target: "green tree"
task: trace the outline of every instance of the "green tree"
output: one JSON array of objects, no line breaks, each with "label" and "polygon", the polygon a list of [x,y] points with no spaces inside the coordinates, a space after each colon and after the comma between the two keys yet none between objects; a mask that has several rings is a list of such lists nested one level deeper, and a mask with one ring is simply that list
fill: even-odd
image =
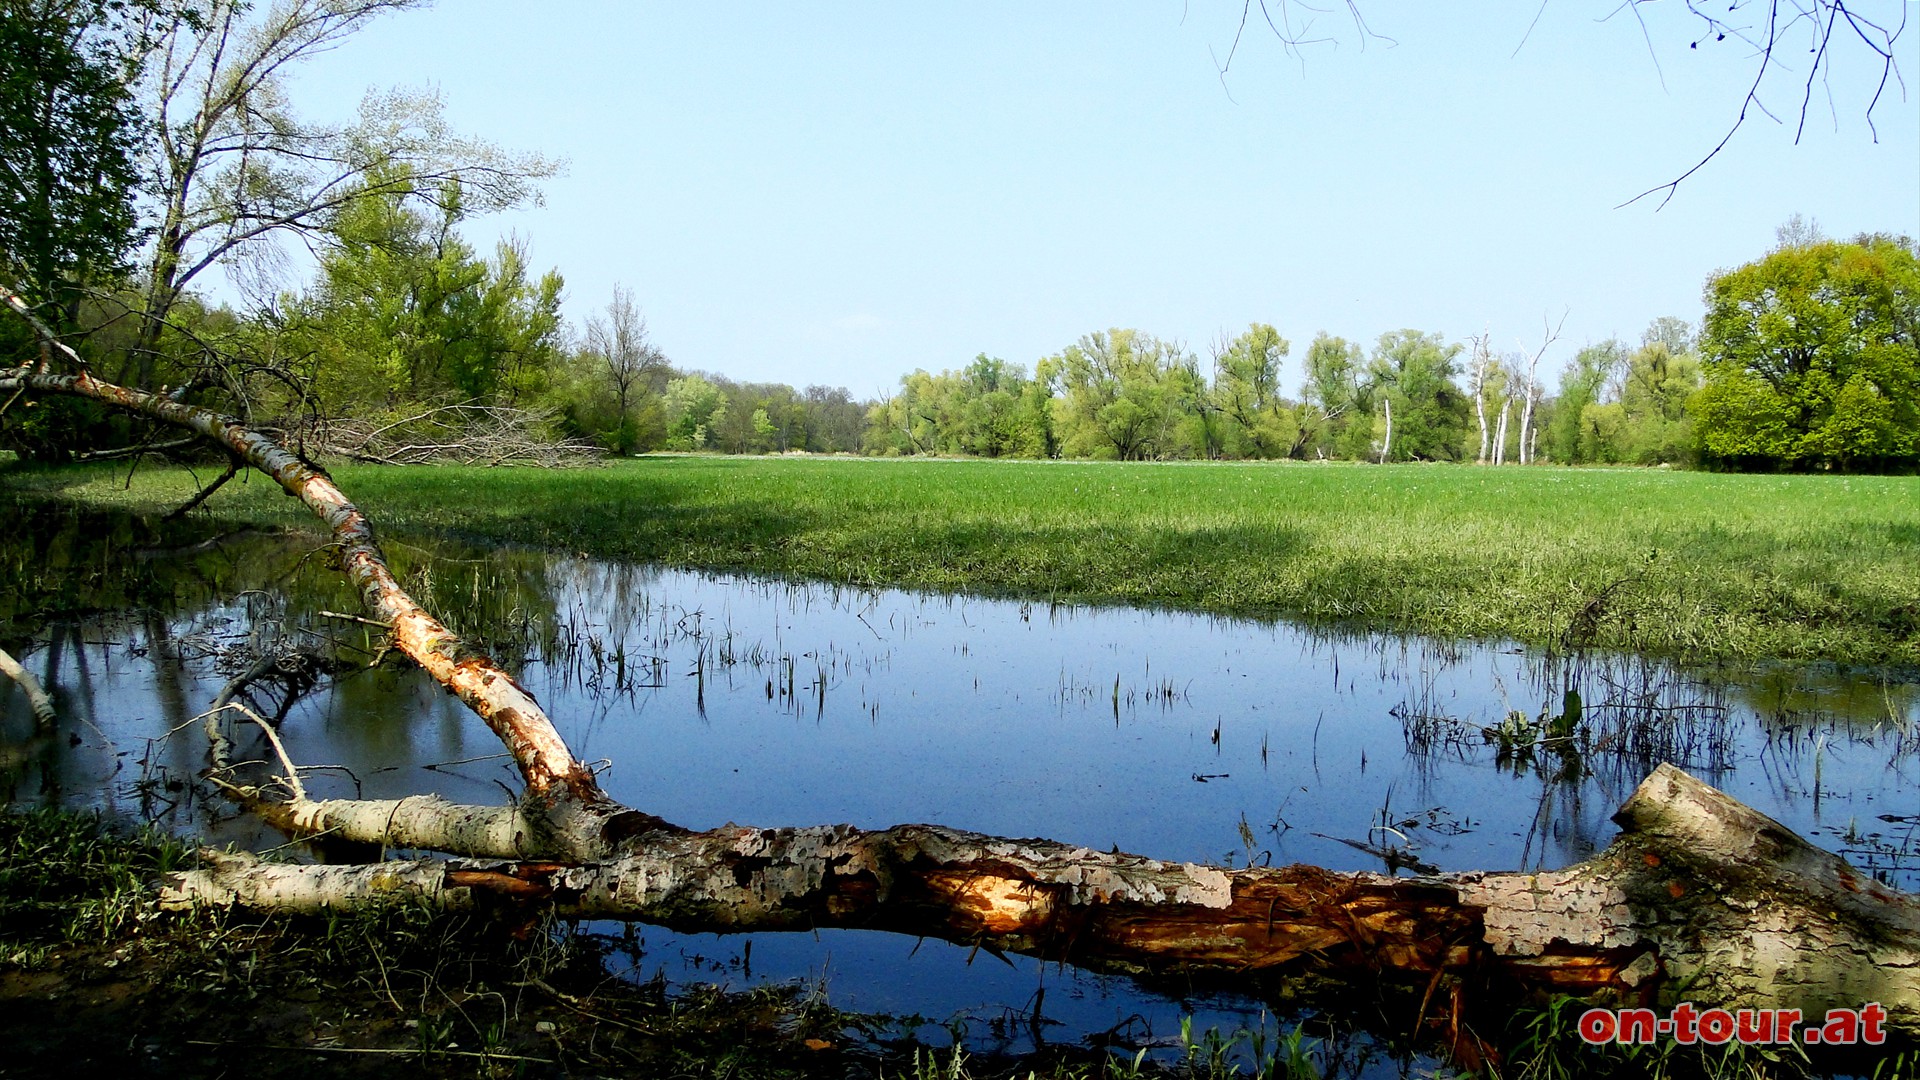
[{"label": "green tree", "polygon": [[1619,402],[1621,412],[1620,459],[1642,465],[1687,463],[1692,459],[1693,443],[1692,420],[1686,409],[1688,401],[1701,385],[1701,369],[1698,356],[1690,352],[1673,353],[1666,339],[1649,332],[1646,344],[1628,359]]},{"label": "green tree", "polygon": [[1555,401],[1544,432],[1548,457],[1565,465],[1617,460],[1615,449],[1603,431],[1613,431],[1611,423],[1597,426],[1588,410],[1606,404],[1612,396],[1611,387],[1626,364],[1626,347],[1616,339],[1610,339],[1581,349],[1567,365],[1560,376],[1560,393]]},{"label": "green tree", "polygon": [[1369,411],[1372,405],[1370,388],[1361,379],[1366,356],[1361,346],[1321,331],[1309,347],[1305,359],[1305,379],[1302,390],[1304,400],[1301,412],[1305,448],[1320,457],[1365,457],[1372,439]]},{"label": "green tree", "polygon": [[1210,404],[1229,422],[1219,444],[1222,454],[1233,457],[1274,458],[1294,453],[1300,430],[1293,409],[1280,392],[1281,366],[1291,347],[1272,325],[1255,323],[1237,337],[1215,348],[1214,375]]},{"label": "green tree", "polygon": [[736,382],[719,375],[707,376],[725,403],[724,409],[709,415],[705,448],[732,454],[782,452],[792,447],[805,429],[799,414],[800,398],[790,385],[779,383]]},{"label": "green tree", "polygon": [[1697,446],[1707,461],[1733,468],[1907,469],[1920,463],[1920,262],[1910,239],[1864,235],[1850,242],[1817,240],[1784,243],[1763,259],[1715,276],[1706,288],[1707,311],[1701,343],[1707,381],[1690,403]]},{"label": "green tree", "polygon": [[957,452],[958,425],[953,406],[955,380],[951,373],[933,374],[917,369],[902,377],[900,392],[876,404],[870,413],[867,446],[869,453],[892,456]]},{"label": "green tree", "polygon": [[456,230],[465,213],[458,184],[446,181],[436,199],[438,213],[430,219],[410,204],[408,190],[382,175],[379,193],[344,202],[333,217],[315,288],[291,302],[291,332],[307,357],[307,377],[323,408],[336,412],[435,401],[509,402],[533,397],[559,356],[561,278],[555,271],[529,281],[524,248],[502,243],[493,260],[481,260]]},{"label": "green tree", "polygon": [[1037,398],[1022,365],[981,354],[959,374],[956,383],[959,431],[958,450],[972,455],[988,457],[1044,457],[1049,452],[1049,410],[1047,403]]},{"label": "green tree", "polygon": [[725,393],[709,379],[697,373],[669,381],[665,396],[665,410],[667,426],[667,447],[678,450],[696,450],[709,448],[719,427],[725,422],[728,411],[728,403]]},{"label": "green tree", "polygon": [[1693,326],[1687,320],[1674,316],[1662,316],[1654,319],[1642,335],[1642,346],[1663,345],[1672,356],[1680,356],[1695,352],[1697,344]]},{"label": "green tree", "polygon": [[803,395],[804,408],[802,424],[805,450],[817,453],[854,452],[860,450],[866,422],[866,407],[854,401],[846,388],[814,385],[805,388]]},{"label": "green tree", "polygon": [[[98,328],[105,320],[85,315],[89,290],[111,298],[138,234],[132,198],[136,188],[140,117],[128,88],[145,45],[139,31],[149,8],[103,0],[0,0],[0,287],[18,294],[40,319],[63,336]],[[87,401],[60,397],[0,412],[0,443],[31,459],[64,460],[105,431],[128,423]],[[43,353],[23,320],[0,319],[0,365],[43,357],[62,367],[58,352]],[[100,358],[104,341],[73,338],[82,357]]]},{"label": "green tree", "polygon": [[1178,449],[1177,431],[1203,388],[1197,372],[1197,360],[1178,345],[1129,328],[1088,334],[1054,358],[1049,370],[1058,369],[1062,395],[1056,407],[1056,423],[1065,456],[1143,460],[1170,455]]},{"label": "green tree", "polygon": [[1402,330],[1381,335],[1368,371],[1375,386],[1392,408],[1392,441],[1385,454],[1389,460],[1458,460],[1462,455],[1471,405],[1453,380],[1458,373],[1459,344],[1447,344],[1439,334]]},{"label": "green tree", "polygon": [[107,284],[122,271],[138,233],[132,202],[141,119],[128,85],[140,62],[136,11],[107,0],[5,0],[0,5],[0,273],[58,333],[76,327],[83,285]]}]

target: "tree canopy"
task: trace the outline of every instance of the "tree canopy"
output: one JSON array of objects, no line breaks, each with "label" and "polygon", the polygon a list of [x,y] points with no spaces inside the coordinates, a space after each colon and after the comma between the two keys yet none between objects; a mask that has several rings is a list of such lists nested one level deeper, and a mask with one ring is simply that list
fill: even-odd
[{"label": "tree canopy", "polygon": [[1741,468],[1830,469],[1913,468],[1920,460],[1920,260],[1910,239],[1865,235],[1850,242],[1822,241],[1786,243],[1760,260],[1715,276],[1708,284],[1702,342],[1707,382],[1690,403],[1699,447],[1710,462]]},{"label": "tree canopy", "polygon": [[1454,382],[1461,345],[1446,343],[1440,334],[1401,330],[1381,335],[1370,368],[1373,383],[1394,407],[1392,412],[1394,437],[1384,452],[1388,460],[1459,460],[1465,443],[1469,404]]},{"label": "tree canopy", "polygon": [[138,234],[130,196],[136,181],[140,115],[128,86],[130,59],[121,5],[98,0],[7,0],[0,10],[0,267],[15,286],[55,326],[70,327],[81,284],[121,270]]}]

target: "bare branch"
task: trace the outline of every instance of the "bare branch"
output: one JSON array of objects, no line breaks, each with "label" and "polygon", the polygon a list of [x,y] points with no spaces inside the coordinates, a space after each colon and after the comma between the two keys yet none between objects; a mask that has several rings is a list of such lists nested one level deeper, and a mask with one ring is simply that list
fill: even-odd
[{"label": "bare branch", "polygon": [[[1853,37],[1881,67],[1874,91],[1862,112],[1873,141],[1879,142],[1874,115],[1889,82],[1905,83],[1898,67],[1895,46],[1907,30],[1907,4],[1901,4],[1899,25],[1888,26],[1859,14],[1844,0],[1767,0],[1764,31],[1752,36],[1746,27],[1727,20],[1718,9],[1704,9],[1697,0],[1687,0],[1686,10],[1699,20],[1703,31],[1688,47],[1696,50],[1709,37],[1716,43],[1732,38],[1750,45],[1757,53],[1753,75],[1732,125],[1708,153],[1674,179],[1653,187],[1616,206],[1621,209],[1659,192],[1665,193],[1655,210],[1665,207],[1682,184],[1716,158],[1740,131],[1754,109],[1778,121],[1760,95],[1771,71],[1788,69],[1780,55],[1789,35],[1803,26],[1808,34],[1808,52],[1813,56],[1801,87],[1799,111],[1793,141],[1797,146],[1803,136],[1816,82],[1826,86],[1833,69],[1836,35]],[[1628,10],[1640,19],[1639,6],[1654,0],[1625,0],[1615,11]],[[1752,0],[1733,0],[1725,12],[1738,12],[1751,5]]]},{"label": "bare branch", "polygon": [[164,516],[161,520],[168,521],[177,520],[202,504],[212,495],[237,475],[240,465],[239,460],[229,457],[226,468],[222,475],[203,488],[187,501]]},{"label": "bare branch", "polygon": [[299,432],[311,453],[379,464],[414,464],[445,463],[555,467],[590,464],[604,460],[605,450],[585,441],[556,439],[547,433],[555,417],[549,412],[512,407],[468,403],[438,406],[407,417],[381,424],[358,418],[318,419]]}]

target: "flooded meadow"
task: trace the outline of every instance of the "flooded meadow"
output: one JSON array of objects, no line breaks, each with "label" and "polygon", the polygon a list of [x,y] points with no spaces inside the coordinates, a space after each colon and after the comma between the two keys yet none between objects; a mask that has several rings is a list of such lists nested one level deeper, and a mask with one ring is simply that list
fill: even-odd
[{"label": "flooded meadow", "polygon": [[[705,574],[401,535],[384,546],[414,596],[517,675],[616,800],[687,827],[927,823],[1226,866],[1294,863],[1393,873],[1558,868],[1609,843],[1614,809],[1657,763],[1672,761],[1899,888],[1920,886],[1916,744],[1920,683],[1914,673],[1755,665],[1697,668],[1627,656],[1542,654],[1499,642],[1457,643],[1155,610],[1084,607]],[[0,562],[0,643],[48,688],[60,712],[56,731],[37,731],[24,695],[0,683],[0,789],[13,803],[89,807],[263,850],[286,842],[237,814],[204,777],[209,759],[201,715],[230,681],[264,657],[293,656],[251,692],[314,797],[388,797],[429,792],[457,801],[501,804],[517,789],[516,773],[489,731],[435,684],[382,646],[315,534],[93,515],[26,503]],[[1186,1013],[1231,1029],[1262,1017],[1262,1003],[1193,987],[1141,985],[935,942],[855,932],[720,937],[608,926],[632,978],[734,986],[802,979],[845,1009],[912,1017],[910,1025],[1001,1050],[1102,1036],[1135,1046],[1170,1038]],[[239,755],[271,773],[274,751],[252,730],[234,730]]]}]

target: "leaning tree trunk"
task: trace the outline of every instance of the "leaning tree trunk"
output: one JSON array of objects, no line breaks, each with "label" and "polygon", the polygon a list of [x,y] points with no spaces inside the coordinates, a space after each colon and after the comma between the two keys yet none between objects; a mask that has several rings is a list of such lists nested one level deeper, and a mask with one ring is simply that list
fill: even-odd
[{"label": "leaning tree trunk", "polygon": [[323,472],[229,418],[167,398],[76,376],[23,368],[0,376],[0,391],[78,394],[191,429],[271,476],[330,525],[343,567],[398,645],[488,722],[519,764],[527,793],[512,807],[461,807],[429,797],[392,801],[269,801],[256,789],[232,788],[253,809],[290,832],[466,855],[469,859],[312,867],[215,856],[209,869],[172,876],[166,902],[236,904],[310,911],[416,896],[451,907],[533,905],[567,915],[651,920],[686,930],[731,931],[860,927],[943,938],[1107,969],[1403,987],[1429,1021],[1444,1014],[1457,1028],[1465,1003],[1551,990],[1603,1001],[1656,1001],[1682,987],[1697,1004],[1821,1008],[1880,1002],[1894,1027],[1920,1032],[1920,899],[1885,888],[1771,820],[1669,766],[1660,766],[1620,810],[1621,837],[1601,855],[1560,871],[1400,878],[1306,867],[1230,870],[919,825],[867,832],[844,826],[764,830],[731,826],[697,834],[611,802],[568,750],[532,697],[493,663],[467,650],[393,581],[366,520]]},{"label": "leaning tree trunk", "polygon": [[1551,991],[1614,1004],[1654,1002],[1680,985],[1700,1007],[1792,1007],[1817,1017],[1830,1007],[1882,1004],[1893,1027],[1920,1031],[1920,900],[1867,879],[1843,860],[1671,765],[1661,765],[1615,815],[1622,833],[1605,852],[1552,872],[1478,872],[1402,878],[1300,866],[1230,870],[915,824],[870,832],[844,826],[765,830],[731,826],[697,834],[662,825],[628,838],[617,855],[584,865],[516,860],[511,844],[473,844],[471,834],[409,835],[406,842],[495,856],[344,867],[273,864],[242,857],[169,878],[164,895],[170,905],[218,904],[314,911],[380,904],[404,894],[456,909],[502,903],[539,905],[570,917],[642,920],[691,931],[728,932],[863,928],[930,936],[1094,968],[1141,974],[1230,974],[1389,984],[1498,998]]}]

